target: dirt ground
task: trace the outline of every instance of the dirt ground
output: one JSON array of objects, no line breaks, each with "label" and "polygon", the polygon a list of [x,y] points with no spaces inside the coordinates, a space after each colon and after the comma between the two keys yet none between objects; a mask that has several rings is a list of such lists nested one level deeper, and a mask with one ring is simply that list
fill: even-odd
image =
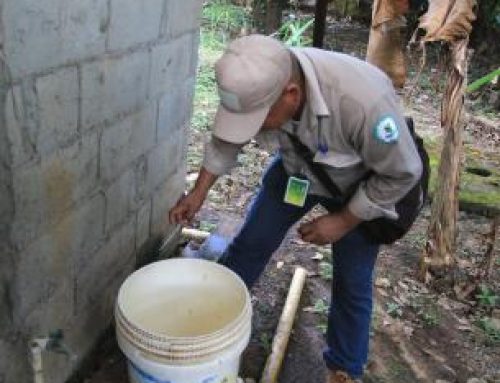
[{"label": "dirt ground", "polygon": [[[428,206],[409,234],[395,245],[383,248],[377,262],[375,289],[375,304],[371,333],[370,359],[366,369],[365,382],[442,382],[500,382],[500,340],[497,332],[485,332],[478,323],[486,316],[497,324],[500,320],[499,302],[489,305],[481,304],[474,291],[463,299],[457,300],[453,289],[435,284],[425,286],[417,281],[416,274],[425,236],[430,210]],[[325,372],[321,352],[324,345],[325,309],[329,303],[331,270],[329,265],[330,253],[327,247],[322,248],[301,242],[294,227],[274,256],[252,294],[254,307],[253,334],[250,344],[242,359],[241,377],[259,379],[267,356],[294,269],[298,265],[305,267],[309,273],[280,379],[281,383],[323,382]],[[241,166],[217,183],[193,226],[213,231],[223,223],[231,222],[235,234],[245,212],[258,185],[262,170],[270,156],[251,143],[240,158]],[[476,273],[485,253],[486,235],[490,231],[491,218],[461,211],[457,255],[457,272],[452,276],[466,284]],[[466,129],[466,143],[476,150],[489,155],[488,166],[499,167],[500,117],[479,118],[475,114]],[[439,128],[439,98],[429,90],[417,89],[406,106],[408,113],[415,117],[418,132],[439,142],[441,135]],[[328,46],[360,57],[364,56],[368,33],[365,27],[330,21]],[[126,374],[124,361],[115,344],[112,336],[102,346],[100,362],[94,373],[86,379],[86,383],[106,383],[125,382]],[[204,132],[192,130],[190,149],[190,173],[195,173],[201,156]],[[500,265],[497,259],[487,286],[500,295]],[[497,234],[496,252],[498,256],[499,243]]]}]

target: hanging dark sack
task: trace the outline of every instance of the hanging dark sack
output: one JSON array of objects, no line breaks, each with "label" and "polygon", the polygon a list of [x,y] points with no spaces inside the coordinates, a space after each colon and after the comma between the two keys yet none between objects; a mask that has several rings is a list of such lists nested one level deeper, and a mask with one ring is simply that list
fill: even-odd
[{"label": "hanging dark sack", "polygon": [[[405,235],[412,226],[428,197],[428,186],[430,174],[430,167],[429,158],[424,146],[422,138],[415,133],[413,118],[407,117],[406,122],[419,154],[422,161],[423,169],[419,182],[394,206],[399,218],[395,220],[383,217],[364,222],[359,225],[361,229],[372,242],[380,244],[391,244]],[[333,195],[342,195],[345,203],[349,201],[354,191],[345,196],[331,179],[323,166],[313,161],[314,155],[309,148],[302,143],[296,136],[289,134],[288,135],[296,151],[305,161],[313,173],[328,191]]]}]

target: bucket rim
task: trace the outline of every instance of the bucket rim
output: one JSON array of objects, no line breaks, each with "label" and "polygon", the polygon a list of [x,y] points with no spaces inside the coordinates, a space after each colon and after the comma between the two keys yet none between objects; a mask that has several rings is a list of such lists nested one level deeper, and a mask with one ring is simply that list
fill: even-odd
[{"label": "bucket rim", "polygon": [[[134,332],[139,333],[160,342],[170,342],[180,344],[189,341],[189,343],[207,341],[213,338],[218,338],[221,334],[229,332],[233,327],[237,327],[245,318],[249,310],[252,316],[251,297],[247,287],[239,275],[228,268],[215,262],[202,259],[190,258],[171,258],[153,262],[135,271],[127,277],[120,287],[117,296],[115,307],[115,319],[124,321]],[[161,263],[168,263],[166,262],[187,263],[197,263],[207,265],[223,271],[232,276],[241,288],[245,297],[243,306],[241,312],[232,320],[223,327],[213,332],[196,336],[171,336],[154,331],[148,330],[130,320],[125,314],[121,307],[120,302],[124,287],[129,280],[140,273],[144,273]]]}]

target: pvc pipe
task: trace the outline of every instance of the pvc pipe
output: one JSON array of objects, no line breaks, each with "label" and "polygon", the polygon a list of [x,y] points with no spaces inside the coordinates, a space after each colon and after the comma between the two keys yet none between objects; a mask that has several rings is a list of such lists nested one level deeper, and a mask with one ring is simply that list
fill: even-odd
[{"label": "pvc pipe", "polygon": [[43,363],[42,358],[42,353],[46,348],[47,342],[48,344],[48,339],[44,338],[38,338],[32,340],[30,347],[31,355],[31,362],[33,373],[33,383],[44,383]]},{"label": "pvc pipe", "polygon": [[283,311],[273,341],[271,353],[267,360],[260,383],[276,383],[284,358],[294,320],[300,300],[307,274],[306,269],[299,267],[295,270]]},{"label": "pvc pipe", "polygon": [[210,236],[210,233],[208,232],[190,228],[182,228],[181,235],[186,238],[189,239],[200,240],[202,241],[206,239]]}]

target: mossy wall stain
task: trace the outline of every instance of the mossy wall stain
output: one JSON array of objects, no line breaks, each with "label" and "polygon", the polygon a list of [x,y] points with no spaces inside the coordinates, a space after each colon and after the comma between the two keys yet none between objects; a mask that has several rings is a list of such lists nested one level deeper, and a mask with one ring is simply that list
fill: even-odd
[{"label": "mossy wall stain", "polygon": [[[460,176],[460,184],[459,199],[461,204],[472,204],[481,206],[495,210],[500,210],[500,157],[497,153],[483,152],[466,144],[464,147],[464,161]],[[437,183],[437,178],[441,149],[441,143],[435,140],[429,139],[425,139],[425,146],[429,154],[431,169],[430,190],[431,196],[434,191]],[[466,171],[466,168],[473,168],[484,169],[491,174],[486,177]]]}]

